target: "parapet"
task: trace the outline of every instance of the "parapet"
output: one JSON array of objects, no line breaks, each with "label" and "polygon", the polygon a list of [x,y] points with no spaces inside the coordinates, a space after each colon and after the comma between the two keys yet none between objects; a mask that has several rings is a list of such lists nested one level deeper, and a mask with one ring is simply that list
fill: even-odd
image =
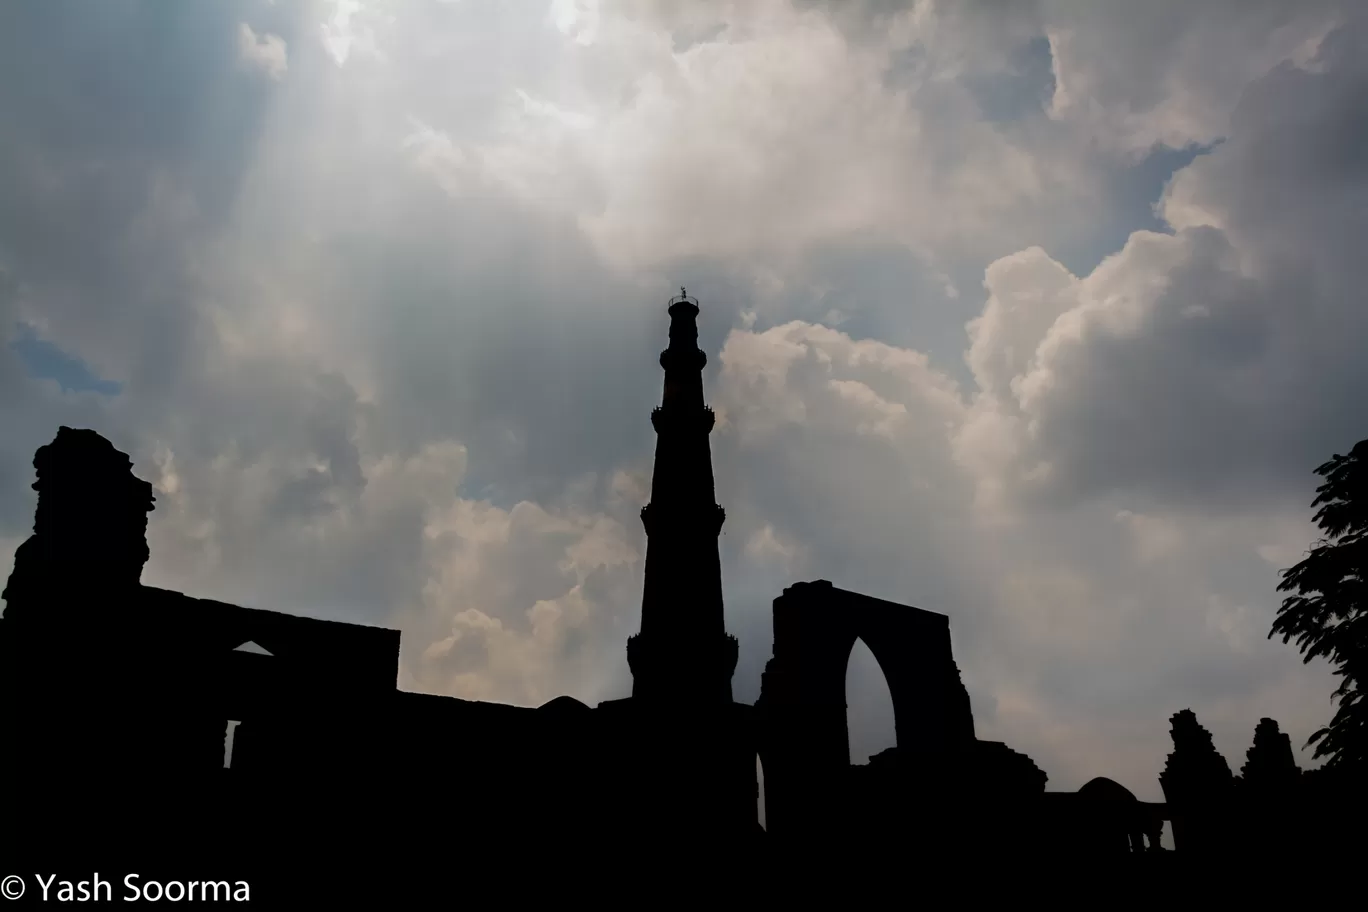
[{"label": "parapet", "polygon": [[805,605],[817,600],[828,606],[834,601],[841,603],[849,610],[872,612],[887,611],[897,613],[904,622],[923,623],[929,626],[943,627],[948,631],[949,617],[944,614],[835,587],[829,580],[816,580],[795,583],[784,589],[783,594],[774,600],[775,611],[784,610],[786,606]]}]

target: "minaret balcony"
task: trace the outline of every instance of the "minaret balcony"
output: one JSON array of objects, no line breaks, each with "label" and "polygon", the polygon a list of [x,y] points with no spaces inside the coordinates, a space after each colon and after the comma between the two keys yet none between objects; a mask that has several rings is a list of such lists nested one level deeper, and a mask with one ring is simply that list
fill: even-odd
[{"label": "minaret balcony", "polygon": [[678,640],[656,634],[648,636],[639,633],[627,639],[628,666],[635,680],[634,697],[654,697],[668,695],[687,696],[704,703],[717,701],[731,702],[731,682],[739,657],[739,641],[735,636],[724,633],[718,636],[695,640],[682,649]]},{"label": "minaret balcony", "polygon": [[685,409],[657,407],[651,411],[651,420],[654,428],[658,434],[668,430],[672,432],[685,431],[700,432],[705,435],[711,433],[715,425],[716,417],[715,412],[709,407],[705,406],[700,409]]},{"label": "minaret balcony", "polygon": [[[652,504],[648,504],[641,509],[640,514],[646,534],[649,538],[656,529],[657,520],[672,523],[677,526],[681,523],[686,527],[699,528],[698,508],[688,509],[684,515],[679,515],[679,506],[663,511]],[[702,508],[703,514],[702,521],[707,523],[712,535],[719,536],[726,519],[726,511],[719,505],[713,504]],[[691,513],[694,519],[688,519]]]},{"label": "minaret balcony", "polygon": [[671,347],[662,351],[659,360],[660,365],[665,371],[680,370],[701,370],[706,367],[707,361],[706,353],[699,349],[675,348]]}]

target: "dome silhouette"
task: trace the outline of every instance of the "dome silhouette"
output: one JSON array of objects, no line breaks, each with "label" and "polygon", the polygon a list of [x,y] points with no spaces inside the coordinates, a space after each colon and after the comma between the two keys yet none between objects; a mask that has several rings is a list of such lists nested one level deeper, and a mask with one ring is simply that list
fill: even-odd
[{"label": "dome silhouette", "polygon": [[1097,777],[1090,781],[1080,788],[1078,792],[1080,796],[1096,800],[1132,802],[1138,802],[1136,796],[1130,791],[1113,780],[1103,777]]}]

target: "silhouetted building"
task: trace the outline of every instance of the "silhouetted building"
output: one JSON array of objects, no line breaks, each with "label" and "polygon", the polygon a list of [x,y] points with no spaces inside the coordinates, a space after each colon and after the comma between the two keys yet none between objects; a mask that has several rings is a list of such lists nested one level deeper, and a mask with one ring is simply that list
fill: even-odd
[{"label": "silhouetted building", "polygon": [[1227,762],[1214,747],[1211,734],[1199,724],[1193,711],[1188,709],[1175,714],[1171,720],[1171,731],[1174,747],[1159,778],[1168,804],[1175,816],[1173,822],[1175,843],[1188,851],[1207,853],[1222,851],[1229,837],[1229,813],[1234,795],[1235,781]]},{"label": "silhouetted building", "polygon": [[[929,776],[936,767],[954,763],[976,743],[969,700],[952,657],[947,617],[834,588],[828,581],[795,584],[774,602],[774,654],[765,667],[759,704],[764,730],[761,753],[766,779],[766,816],[770,833],[810,840],[835,831],[846,832],[847,818],[858,805],[847,798],[852,786],[845,685],[848,660],[856,639],[863,639],[884,671],[893,701],[897,747],[872,766],[865,779],[896,780],[899,775],[876,776],[875,770],[918,770]],[[1043,791],[1044,774],[1034,786]]]},{"label": "silhouetted building", "polygon": [[1280,731],[1278,723],[1270,718],[1262,718],[1257,725],[1252,746],[1247,752],[1247,760],[1241,770],[1241,778],[1246,791],[1251,794],[1277,796],[1290,794],[1300,782],[1301,771],[1296,765],[1289,736]]},{"label": "silhouetted building", "polygon": [[640,512],[648,539],[640,633],[628,639],[627,648],[635,698],[692,705],[732,703],[731,681],[738,657],[738,641],[725,630],[718,540],[726,513],[716,502],[709,439],[715,420],[714,412],[704,404],[702,372],[708,358],[697,346],[697,303],[681,293],[670,305],[669,345],[658,358],[665,373],[662,404],[650,414],[657,441],[650,502]]},{"label": "silhouetted building", "polygon": [[[774,604],[774,649],[764,673],[758,705],[768,830],[777,850],[788,853],[835,852],[865,856],[887,850],[930,856],[971,856],[987,852],[1016,856],[1068,850],[1076,854],[1141,852],[1147,833],[1157,848],[1159,834],[1149,812],[1121,787],[1069,793],[1046,793],[1047,776],[1030,758],[999,742],[977,740],[969,699],[953,657],[947,616],[835,588],[828,580],[792,585]],[[849,656],[856,639],[864,641],[884,671],[893,703],[896,746],[872,757],[867,765],[850,765],[845,680]]]},{"label": "silhouetted building", "polygon": [[634,682],[631,698],[599,704],[613,745],[611,754],[624,760],[616,776],[619,813],[644,814],[648,819],[632,819],[630,829],[637,834],[659,829],[662,820],[671,839],[690,832],[705,842],[741,843],[759,836],[756,754],[751,707],[733,702],[731,681],[737,661],[738,641],[725,630],[718,540],[726,513],[716,502],[709,440],[715,413],[704,403],[702,373],[708,359],[697,346],[697,302],[682,292],[670,305],[669,345],[658,358],[664,373],[663,403],[650,414],[657,438],[650,502],[640,512],[647,540],[640,632],[627,640],[627,655]]},{"label": "silhouetted building", "polygon": [[[651,414],[658,440],[650,502],[641,513],[648,541],[640,632],[627,640],[633,695],[591,707],[565,696],[534,709],[398,691],[398,631],[303,618],[194,598],[140,584],[153,488],[133,475],[130,459],[93,431],[64,428],[34,458],[39,498],[33,535],[17,549],[0,622],[0,708],[7,815],[4,856],[35,869],[118,870],[184,877],[187,863],[207,877],[255,876],[318,899],[321,872],[368,871],[387,878],[376,898],[395,900],[396,889],[490,852],[585,861],[601,851],[620,864],[711,865],[717,876],[764,872],[766,861],[800,870],[811,858],[886,851],[898,856],[1124,855],[1155,851],[1171,808],[1178,852],[1208,853],[1232,846],[1236,797],[1279,826],[1293,820],[1296,797],[1322,788],[1295,769],[1287,739],[1270,719],[1260,722],[1239,795],[1229,769],[1190,710],[1173,717],[1174,750],[1160,779],[1170,807],[1142,803],[1118,783],[1097,778],[1075,793],[1045,792],[1047,777],[1026,755],[976,737],[969,699],[953,658],[948,617],[814,582],[794,584],[773,602],[774,640],[756,707],[732,700],[738,641],[725,630],[718,539],[725,515],[715,496],[709,443],[714,417],[704,401],[694,299],[673,299],[661,406]],[[850,762],[844,675],[855,639],[866,642],[887,677],[895,711],[896,746],[857,766]],[[763,762],[768,833],[757,823],[757,755]],[[351,895],[359,884],[333,884]]]}]

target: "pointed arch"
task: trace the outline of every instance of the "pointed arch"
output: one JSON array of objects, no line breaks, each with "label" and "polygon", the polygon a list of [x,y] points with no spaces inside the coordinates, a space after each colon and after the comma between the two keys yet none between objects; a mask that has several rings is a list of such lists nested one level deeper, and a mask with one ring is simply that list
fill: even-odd
[{"label": "pointed arch", "polygon": [[886,672],[873,652],[861,637],[856,637],[848,656],[844,689],[846,697],[847,731],[850,763],[855,764],[868,764],[870,758],[883,751],[897,746],[894,704]]}]

